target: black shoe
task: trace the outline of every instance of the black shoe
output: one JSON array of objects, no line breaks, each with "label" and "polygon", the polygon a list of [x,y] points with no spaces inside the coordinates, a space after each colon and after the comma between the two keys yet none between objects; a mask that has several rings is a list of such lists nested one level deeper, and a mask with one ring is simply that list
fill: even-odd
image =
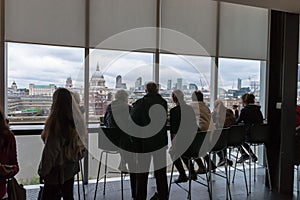
[{"label": "black shoe", "polygon": [[233,165],[233,161],[228,159],[223,159],[221,160],[220,160],[217,166],[220,167],[220,166],[224,166],[226,163],[226,161],[228,165],[231,166]]},{"label": "black shoe", "polygon": [[237,163],[242,163],[249,159],[249,155],[242,155],[237,161]]},{"label": "black shoe", "polygon": [[205,167],[202,167],[198,168],[199,169],[195,172],[198,174],[203,174],[207,173],[207,171]]},{"label": "black shoe", "polygon": [[254,153],[252,156],[251,154],[251,158],[253,162],[257,162],[258,158]]},{"label": "black shoe", "polygon": [[195,181],[197,180],[197,173],[195,172],[191,175],[191,179]]},{"label": "black shoe", "polygon": [[151,200],[159,200],[158,193],[156,191],[154,194],[150,199]]},{"label": "black shoe", "polygon": [[227,158],[227,162],[229,166],[233,166],[233,161],[228,159]]},{"label": "black shoe", "polygon": [[179,175],[179,177],[173,181],[175,182],[173,183],[180,183],[187,182],[188,181],[188,177],[185,175]]},{"label": "black shoe", "polygon": [[212,172],[214,170],[218,168],[217,167],[212,161],[211,163],[211,168],[210,166]]}]

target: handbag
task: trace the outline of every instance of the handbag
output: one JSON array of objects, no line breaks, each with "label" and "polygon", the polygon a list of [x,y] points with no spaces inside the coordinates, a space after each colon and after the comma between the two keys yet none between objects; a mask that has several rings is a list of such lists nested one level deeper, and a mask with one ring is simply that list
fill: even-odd
[{"label": "handbag", "polygon": [[7,186],[8,200],[26,200],[26,191],[23,186],[23,185],[18,184],[17,180],[13,177],[7,181]]}]

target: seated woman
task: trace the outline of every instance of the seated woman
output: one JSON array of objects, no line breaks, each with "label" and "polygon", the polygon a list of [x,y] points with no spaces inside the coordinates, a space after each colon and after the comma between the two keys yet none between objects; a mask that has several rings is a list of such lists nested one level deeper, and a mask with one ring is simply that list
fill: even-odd
[{"label": "seated woman", "polygon": [[[242,97],[242,102],[244,107],[241,111],[240,115],[236,122],[237,124],[241,123],[245,123],[246,136],[246,138],[249,133],[250,129],[251,126],[255,124],[259,124],[263,123],[263,116],[259,105],[255,104],[255,96],[252,94],[244,94]],[[251,157],[253,162],[256,162],[258,159],[256,155],[255,155],[250,147],[247,143],[245,143],[241,146],[244,148],[240,148],[241,150],[241,156],[238,160],[237,162],[240,163],[244,162],[244,161],[249,159]],[[248,150],[248,155],[247,153],[244,149]]]},{"label": "seated woman", "polygon": [[10,131],[6,118],[5,119],[4,114],[0,108],[0,199],[8,199],[6,184],[6,180],[13,177],[18,173],[19,169],[17,158],[16,143],[14,135],[12,131]]},{"label": "seated woman", "polygon": [[[221,100],[216,100],[214,103],[214,109],[212,115],[213,120],[215,124],[216,128],[220,129],[229,127],[235,123],[235,119],[233,111],[230,109],[226,108]],[[223,166],[227,160],[227,162],[230,165],[234,164],[233,163],[232,161],[226,158],[227,152],[226,154],[226,150],[223,151],[225,152],[218,152],[217,155],[218,155],[220,159],[218,165],[219,166]]]},{"label": "seated woman", "polygon": [[[172,93],[172,99],[176,106],[170,110],[170,127],[171,139],[173,140],[175,137],[178,131],[181,121],[181,109],[183,109],[187,112],[192,113],[194,113],[193,109],[185,103],[184,98],[184,94],[179,90],[174,90]],[[190,165],[191,167],[192,179],[195,180],[197,179],[197,175],[192,164],[193,163],[188,163],[188,158],[183,156],[174,161],[174,163],[179,173],[179,177],[174,181],[176,183],[187,182],[188,178],[183,167],[182,162],[183,161],[187,167]],[[171,150],[170,154],[174,154]],[[196,126],[196,122],[194,118],[195,124]],[[172,157],[175,155],[171,155]]]}]

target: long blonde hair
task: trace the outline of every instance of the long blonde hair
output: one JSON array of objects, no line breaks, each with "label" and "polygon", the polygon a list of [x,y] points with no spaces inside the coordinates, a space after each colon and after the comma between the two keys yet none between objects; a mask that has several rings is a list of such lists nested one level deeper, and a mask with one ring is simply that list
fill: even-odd
[{"label": "long blonde hair", "polygon": [[86,130],[84,121],[78,105],[72,95],[70,91],[64,88],[58,88],[53,95],[53,103],[51,107],[51,111],[49,116],[45,124],[45,127],[43,131],[41,136],[44,142],[47,142],[47,137],[54,137],[64,139],[64,150],[66,158],[70,160],[78,160],[82,156],[81,154],[84,148],[84,144],[83,142],[86,134]]}]

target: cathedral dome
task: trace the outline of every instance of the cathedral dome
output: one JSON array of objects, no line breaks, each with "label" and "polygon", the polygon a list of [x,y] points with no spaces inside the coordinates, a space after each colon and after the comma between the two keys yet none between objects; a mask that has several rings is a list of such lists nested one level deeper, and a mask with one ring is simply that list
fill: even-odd
[{"label": "cathedral dome", "polygon": [[99,68],[99,64],[97,62],[97,67],[95,72],[93,73],[92,78],[100,78],[104,79],[104,77],[102,73],[101,73]]}]

